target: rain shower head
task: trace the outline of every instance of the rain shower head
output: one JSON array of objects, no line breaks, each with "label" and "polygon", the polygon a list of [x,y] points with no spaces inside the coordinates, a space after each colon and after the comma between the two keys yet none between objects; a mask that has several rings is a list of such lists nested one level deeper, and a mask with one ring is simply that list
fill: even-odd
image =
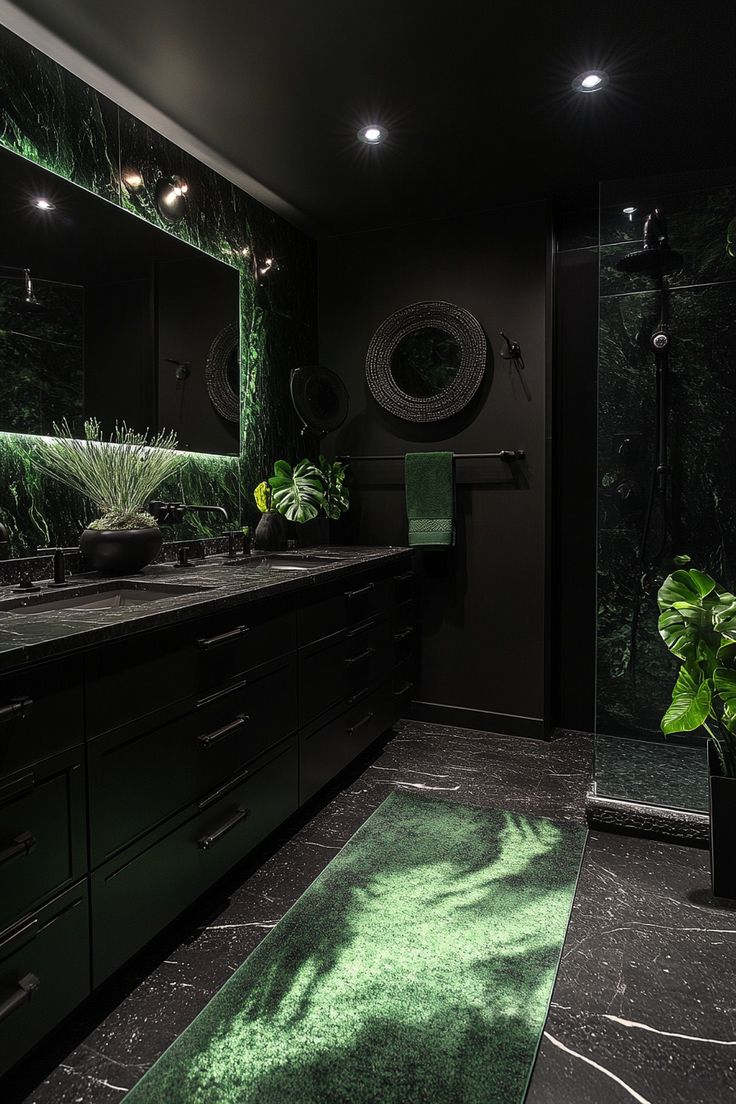
[{"label": "rain shower head", "polygon": [[683,259],[681,254],[666,245],[655,248],[644,249],[627,254],[616,262],[617,269],[622,272],[632,274],[645,274],[657,277],[665,275],[682,267]]},{"label": "rain shower head", "polygon": [[670,248],[667,238],[667,227],[665,218],[660,208],[656,208],[645,218],[643,237],[643,248],[628,254],[618,260],[615,265],[619,271],[631,274],[645,274],[654,277],[661,277],[680,268],[683,262],[682,255]]}]

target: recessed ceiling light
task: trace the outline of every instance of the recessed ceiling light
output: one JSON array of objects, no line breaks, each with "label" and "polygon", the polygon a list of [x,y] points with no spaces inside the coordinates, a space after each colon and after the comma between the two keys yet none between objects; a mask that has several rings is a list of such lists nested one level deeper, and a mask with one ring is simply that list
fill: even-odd
[{"label": "recessed ceiling light", "polygon": [[34,201],[36,207],[42,210],[50,211],[55,209],[55,205],[49,200],[45,198],[39,198]]},{"label": "recessed ceiling light", "polygon": [[359,130],[357,135],[359,139],[366,144],[371,145],[376,145],[384,141],[387,136],[386,129],[376,124],[372,124],[364,127]]},{"label": "recessed ceiling light", "polygon": [[573,89],[582,93],[590,93],[599,91],[608,83],[608,77],[606,73],[600,70],[588,70],[577,75],[572,82]]}]

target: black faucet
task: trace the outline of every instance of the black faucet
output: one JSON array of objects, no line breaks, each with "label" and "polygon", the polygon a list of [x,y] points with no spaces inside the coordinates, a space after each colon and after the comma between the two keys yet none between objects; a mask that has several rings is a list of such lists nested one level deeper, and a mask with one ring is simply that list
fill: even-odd
[{"label": "black faucet", "polygon": [[148,508],[149,512],[159,524],[180,524],[183,520],[184,514],[188,512],[213,513],[221,514],[225,522],[229,522],[229,516],[224,507],[217,505],[198,505],[175,502],[167,502],[155,500],[150,502]]}]

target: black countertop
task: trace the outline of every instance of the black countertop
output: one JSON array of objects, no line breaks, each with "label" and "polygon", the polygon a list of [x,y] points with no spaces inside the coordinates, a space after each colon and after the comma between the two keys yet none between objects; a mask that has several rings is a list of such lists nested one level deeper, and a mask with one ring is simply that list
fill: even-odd
[{"label": "black countertop", "polygon": [[[0,670],[7,670],[97,645],[132,634],[168,626],[195,617],[223,611],[243,603],[298,591],[357,573],[366,568],[398,561],[409,555],[409,549],[398,547],[331,547],[302,549],[298,552],[336,556],[336,561],[322,564],[310,564],[298,570],[275,569],[267,565],[258,553],[229,562],[221,554],[206,560],[195,560],[190,567],[182,568],[166,563],[152,565],[135,575],[114,579],[115,583],[172,583],[202,590],[172,595],[154,602],[126,605],[115,608],[60,609],[32,612],[31,602],[27,607],[3,608],[3,600],[19,598],[18,593],[10,586],[0,590]],[[70,577],[70,589],[102,582],[98,575]],[[44,597],[68,592],[47,590],[42,582]]]}]

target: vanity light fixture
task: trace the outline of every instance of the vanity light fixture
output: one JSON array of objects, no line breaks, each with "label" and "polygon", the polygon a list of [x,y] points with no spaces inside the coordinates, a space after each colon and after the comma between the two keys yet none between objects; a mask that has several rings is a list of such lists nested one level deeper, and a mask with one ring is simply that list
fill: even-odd
[{"label": "vanity light fixture", "polygon": [[582,93],[591,93],[599,91],[608,83],[608,76],[603,70],[588,70],[577,75],[572,82],[572,86],[575,91]]},{"label": "vanity light fixture", "polygon": [[156,206],[160,215],[166,222],[175,223],[179,221],[185,213],[188,190],[188,184],[181,176],[173,175],[168,178],[163,178],[157,182],[155,193]]},{"label": "vanity light fixture", "polygon": [[34,200],[34,205],[38,208],[45,211],[51,211],[55,210],[55,204],[46,198],[40,197]]},{"label": "vanity light fixture", "polygon": [[122,177],[123,182],[130,191],[137,191],[143,186],[144,182],[142,174],[138,169],[132,167],[124,170]]},{"label": "vanity light fixture", "polygon": [[274,258],[269,257],[265,259],[263,263],[259,268],[260,275],[265,275],[278,268],[278,266]]},{"label": "vanity light fixture", "polygon": [[377,124],[371,124],[361,128],[357,133],[358,139],[368,145],[376,145],[382,143],[386,138],[388,133],[386,129]]}]

